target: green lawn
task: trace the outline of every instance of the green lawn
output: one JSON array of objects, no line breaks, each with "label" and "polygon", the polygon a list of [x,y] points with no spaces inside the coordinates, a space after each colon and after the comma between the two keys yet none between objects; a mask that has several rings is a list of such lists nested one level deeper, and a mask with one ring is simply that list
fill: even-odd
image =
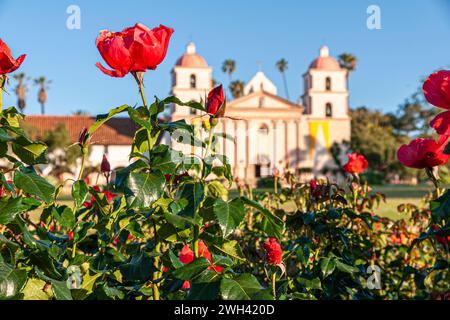
[{"label": "green lawn", "polygon": [[[373,187],[373,192],[378,192],[382,193],[386,195],[386,203],[381,203],[379,207],[375,212],[377,215],[388,217],[392,219],[399,219],[405,216],[398,212],[397,207],[401,204],[409,203],[419,205],[423,196],[432,189],[431,187],[426,185],[411,186],[407,185],[386,185],[384,186],[377,186]],[[257,189],[253,192],[257,193],[271,192],[273,189]],[[238,195],[235,189],[230,192],[231,197]]]}]

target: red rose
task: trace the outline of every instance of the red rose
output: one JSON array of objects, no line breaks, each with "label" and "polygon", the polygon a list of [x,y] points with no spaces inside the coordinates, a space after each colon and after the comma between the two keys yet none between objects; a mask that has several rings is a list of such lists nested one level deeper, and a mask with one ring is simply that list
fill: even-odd
[{"label": "red rose", "polygon": [[104,153],[103,158],[101,164],[101,172],[104,173],[109,173],[111,171],[111,167],[109,162],[105,154]]},{"label": "red rose", "polygon": [[[98,186],[94,186],[93,188],[96,192],[104,195],[106,199],[108,204],[110,204],[114,197],[119,196],[116,194],[112,193],[108,191],[101,191],[100,187]],[[95,202],[96,201],[94,196],[92,196],[90,200],[83,203],[83,206],[86,208],[92,208]]]},{"label": "red rose", "polygon": [[275,238],[270,238],[264,243],[263,248],[265,249],[266,253],[266,260],[269,265],[277,265],[281,263],[282,261],[282,251],[281,247]]},{"label": "red rose", "polygon": [[190,282],[187,280],[185,280],[182,285],[182,289],[185,290],[191,289],[190,288]]},{"label": "red rose", "polygon": [[4,75],[10,73],[11,73],[18,69],[23,62],[26,56],[27,55],[22,55],[15,59],[12,57],[11,52],[8,46],[0,39],[0,75]]},{"label": "red rose", "polygon": [[430,126],[435,129],[438,134],[441,135],[446,135],[450,136],[450,111],[446,111],[439,114],[430,122]]},{"label": "red rose", "polygon": [[74,232],[73,231],[69,231],[68,233],[67,231],[67,234],[69,238],[68,239],[69,241],[73,239],[74,237]]},{"label": "red rose", "polygon": [[138,23],[133,27],[127,28],[120,32],[110,32],[106,30],[101,31],[99,36],[96,41],[96,45],[102,57],[105,61],[113,70],[105,69],[99,62],[95,65],[106,74],[115,77],[122,77],[131,72],[144,72],[149,69],[154,70],[165,59],[170,38],[174,30],[170,28],[160,25],[152,30],[142,24]]},{"label": "red rose", "polygon": [[450,156],[443,153],[449,136],[441,136],[437,142],[433,139],[429,139],[419,138],[411,141],[409,145],[402,145],[399,149],[397,153],[398,160],[405,166],[418,169],[430,168],[448,163]]},{"label": "red rose", "polygon": [[222,85],[220,85],[209,92],[206,103],[206,109],[208,114],[214,117],[223,117],[223,116],[225,112],[225,98]]},{"label": "red rose", "polygon": [[450,71],[442,70],[431,74],[426,80],[423,85],[423,90],[426,100],[431,104],[437,107],[445,109],[450,109]]},{"label": "red rose", "polygon": [[[212,260],[212,256],[204,242],[200,239],[198,246],[198,256],[206,259],[210,262],[211,266],[208,269],[213,270],[219,273],[223,271],[224,268],[221,266],[215,265]],[[180,262],[184,264],[188,264],[194,261],[194,253],[189,244],[187,244],[181,249],[179,257]]]},{"label": "red rose", "polygon": [[348,157],[348,163],[343,166],[343,170],[348,173],[358,174],[364,172],[368,167],[368,162],[364,156],[360,154],[356,153],[352,153],[347,155]]}]

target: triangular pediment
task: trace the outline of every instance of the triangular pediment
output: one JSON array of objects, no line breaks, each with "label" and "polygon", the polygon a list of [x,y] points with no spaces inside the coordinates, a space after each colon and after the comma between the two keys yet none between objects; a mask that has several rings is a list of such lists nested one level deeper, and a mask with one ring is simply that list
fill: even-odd
[{"label": "triangular pediment", "polygon": [[227,103],[227,108],[238,109],[244,109],[255,108],[262,109],[260,108],[275,109],[290,109],[294,108],[296,109],[301,108],[301,106],[280,97],[264,91],[260,91],[239,98],[231,101]]}]

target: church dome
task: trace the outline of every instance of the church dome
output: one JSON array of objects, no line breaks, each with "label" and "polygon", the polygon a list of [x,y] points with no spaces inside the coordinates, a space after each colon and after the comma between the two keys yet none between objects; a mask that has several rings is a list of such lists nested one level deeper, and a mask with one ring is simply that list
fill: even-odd
[{"label": "church dome", "polygon": [[317,69],[329,71],[337,71],[341,70],[341,68],[338,61],[334,58],[329,56],[329,51],[328,47],[324,46],[320,49],[320,56],[311,63],[309,68],[312,69]]},{"label": "church dome", "polygon": [[196,49],[195,44],[192,42],[187,45],[186,49],[186,53],[177,60],[176,66],[190,68],[208,68],[208,65],[206,61],[203,57],[196,53]]}]

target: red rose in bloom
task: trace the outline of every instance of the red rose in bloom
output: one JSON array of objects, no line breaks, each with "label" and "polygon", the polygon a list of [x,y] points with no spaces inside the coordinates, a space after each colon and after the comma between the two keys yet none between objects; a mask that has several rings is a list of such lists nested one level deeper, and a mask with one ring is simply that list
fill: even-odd
[{"label": "red rose in bloom", "polygon": [[106,74],[115,77],[122,77],[131,72],[144,72],[149,69],[154,70],[165,58],[171,35],[175,30],[162,25],[152,30],[142,24],[138,23],[133,27],[127,28],[120,32],[110,32],[106,30],[101,31],[99,36],[96,41],[96,45],[102,57],[105,61],[113,70],[105,69],[99,62],[95,65]]},{"label": "red rose in bloom", "polygon": [[450,110],[450,71],[442,70],[431,74],[426,80],[423,85],[423,90],[425,97],[429,103],[437,107]]},{"label": "red rose in bloom", "polygon": [[268,264],[273,265],[277,265],[281,263],[282,261],[282,251],[281,247],[275,238],[270,238],[264,243],[263,248],[265,249],[266,253],[266,260]]},{"label": "red rose in bloom", "polygon": [[103,158],[101,164],[101,172],[104,173],[109,173],[111,171],[111,167],[109,162],[105,154],[104,153]]},{"label": "red rose in bloom", "polygon": [[12,57],[11,52],[8,46],[0,39],[0,75],[4,75],[13,72],[18,69],[23,62],[26,56],[27,55],[22,55],[15,59]]},{"label": "red rose in bloom", "polygon": [[433,139],[425,139],[421,138],[411,141],[409,145],[402,145],[399,149],[397,153],[398,160],[405,166],[418,169],[430,168],[448,163],[450,156],[443,153],[449,136],[441,136],[437,142]]},{"label": "red rose in bloom", "polygon": [[348,163],[343,166],[343,170],[348,173],[358,174],[364,172],[368,167],[368,162],[364,156],[360,154],[356,153],[352,153],[347,155],[349,160],[348,159]]},{"label": "red rose in bloom", "polygon": [[212,116],[217,118],[219,117],[223,117],[223,116],[225,112],[225,98],[223,89],[222,85],[220,85],[209,92],[206,103],[206,109],[208,114]]},{"label": "red rose in bloom", "polygon": [[445,135],[450,136],[450,111],[446,111],[439,114],[430,122],[430,126],[435,129],[438,134],[441,135]]},{"label": "red rose in bloom", "polygon": [[[200,239],[198,246],[198,253],[199,257],[202,257],[208,260],[211,264],[210,268],[208,269],[213,270],[219,273],[223,271],[223,267],[216,265],[213,264],[212,260],[212,256],[204,242]],[[188,264],[194,261],[194,253],[191,249],[189,244],[188,244],[184,246],[183,247],[180,252],[179,259],[183,264]],[[189,289],[190,285],[189,281],[186,280],[182,285],[182,289]]]}]

